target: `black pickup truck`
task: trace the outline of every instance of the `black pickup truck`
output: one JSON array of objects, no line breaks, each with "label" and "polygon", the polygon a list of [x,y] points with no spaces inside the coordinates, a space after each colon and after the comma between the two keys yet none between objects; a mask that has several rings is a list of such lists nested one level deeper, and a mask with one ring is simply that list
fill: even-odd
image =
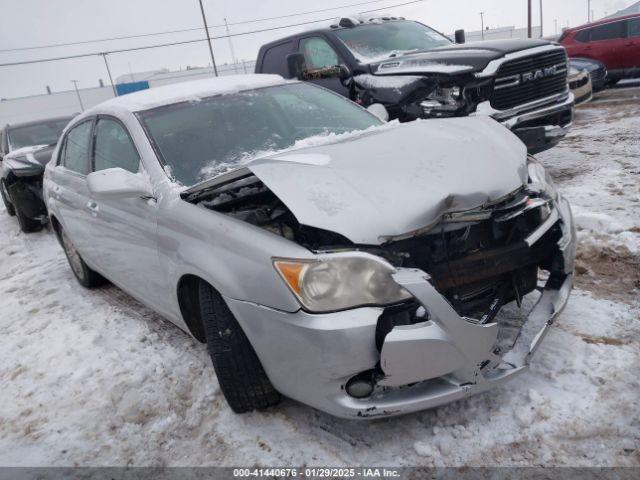
[{"label": "black pickup truck", "polygon": [[310,81],[341,94],[366,107],[378,103],[385,106],[391,118],[408,121],[420,118],[437,118],[476,115],[488,115],[499,121],[521,138],[532,154],[551,148],[565,136],[572,121],[574,101],[567,84],[568,65],[565,49],[557,44],[542,40],[505,40],[464,43],[464,31],[456,32],[456,43],[437,31],[418,22],[393,17],[373,18],[343,18],[326,27],[293,35],[262,46],[257,57],[256,73],[275,73],[284,77]]}]

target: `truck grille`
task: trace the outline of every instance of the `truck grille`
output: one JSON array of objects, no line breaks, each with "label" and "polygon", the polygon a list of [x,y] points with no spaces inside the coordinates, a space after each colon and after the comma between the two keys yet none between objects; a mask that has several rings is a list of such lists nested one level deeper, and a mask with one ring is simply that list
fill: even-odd
[{"label": "truck grille", "polygon": [[567,57],[564,49],[559,49],[505,62],[498,70],[491,102],[492,107],[499,110],[508,109],[547,97],[562,93],[567,87]]}]

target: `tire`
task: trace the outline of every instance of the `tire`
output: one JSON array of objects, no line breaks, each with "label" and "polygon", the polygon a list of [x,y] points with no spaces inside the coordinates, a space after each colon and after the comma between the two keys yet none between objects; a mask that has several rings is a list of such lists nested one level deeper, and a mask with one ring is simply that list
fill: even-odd
[{"label": "tire", "polygon": [[206,283],[201,281],[199,287],[199,298],[200,310],[208,348],[221,390],[225,397],[228,404],[235,413],[243,413],[255,410],[263,410],[280,402],[281,396],[275,389],[268,378],[255,351],[243,331],[219,293]]},{"label": "tire", "polygon": [[616,86],[619,83],[620,79],[607,79],[606,82],[607,87],[612,88]]},{"label": "tire", "polygon": [[16,214],[15,209],[12,203],[9,201],[8,196],[6,192],[6,187],[4,182],[3,180],[0,186],[0,194],[2,198],[5,207],[7,211],[8,215],[13,216],[17,215]]},{"label": "tire", "polygon": [[18,222],[21,229],[23,233],[29,233],[39,231],[44,227],[41,221],[33,219],[25,215],[22,211],[19,206],[14,206],[16,217],[17,215]]},{"label": "tire", "polygon": [[62,227],[58,227],[57,233],[59,241],[64,251],[72,271],[80,284],[86,288],[93,288],[105,283],[105,279],[101,275],[90,268],[84,261],[73,245]]}]

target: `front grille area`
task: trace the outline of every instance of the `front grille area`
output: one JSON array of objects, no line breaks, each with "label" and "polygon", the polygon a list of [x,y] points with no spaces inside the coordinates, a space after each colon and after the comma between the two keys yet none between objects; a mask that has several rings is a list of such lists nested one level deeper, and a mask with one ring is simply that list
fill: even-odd
[{"label": "front grille area", "polygon": [[[499,110],[505,110],[553,95],[562,93],[567,87],[567,58],[564,49],[559,49],[505,62],[499,69],[496,76],[496,87],[492,95],[491,102],[492,107]],[[547,68],[557,66],[557,74],[547,74],[541,78],[535,78],[531,79],[532,74],[535,77],[536,72],[544,72]]]},{"label": "front grille area", "polygon": [[396,259],[389,257],[390,262],[402,267],[417,268],[429,273],[432,282],[439,292],[444,295],[459,314],[478,319],[483,319],[498,297],[500,306],[531,292],[536,286],[538,268],[548,268],[551,263],[555,245],[559,239],[557,229],[553,228],[530,248],[524,240],[546,219],[546,203],[535,206],[542,199],[533,193],[519,192],[513,197],[486,210],[492,217],[450,231],[442,230],[429,235],[399,241],[386,246],[387,251],[396,255]]}]

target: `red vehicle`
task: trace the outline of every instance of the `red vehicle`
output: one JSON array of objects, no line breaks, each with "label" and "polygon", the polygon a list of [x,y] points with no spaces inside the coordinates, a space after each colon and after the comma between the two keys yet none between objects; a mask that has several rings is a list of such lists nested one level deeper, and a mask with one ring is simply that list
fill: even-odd
[{"label": "red vehicle", "polygon": [[607,68],[610,83],[614,83],[621,79],[640,77],[640,13],[626,16],[601,20],[596,22],[565,30],[559,41],[567,50],[569,57],[578,57],[594,59],[605,64]]}]

